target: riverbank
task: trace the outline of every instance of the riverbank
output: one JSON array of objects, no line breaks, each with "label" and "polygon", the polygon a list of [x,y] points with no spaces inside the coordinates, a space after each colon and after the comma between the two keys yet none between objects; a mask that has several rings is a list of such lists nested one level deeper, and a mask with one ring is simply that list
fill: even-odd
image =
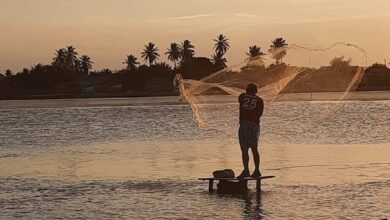
[{"label": "riverbank", "polygon": [[[73,107],[89,107],[112,106],[125,106],[170,105],[186,104],[178,95],[171,94],[163,96],[160,94],[162,96],[135,97],[137,96],[128,97],[130,96],[104,97],[88,97],[66,98],[55,98],[35,97],[35,99],[24,99],[0,100],[0,109],[21,108],[50,108]],[[276,101],[285,102],[283,101],[339,101],[343,94],[341,93],[295,93],[293,94],[282,94]],[[372,91],[368,92],[356,92],[347,94],[344,100],[371,101],[390,100],[390,91]],[[211,95],[206,98],[208,99],[203,99],[204,103],[222,103],[220,104],[236,103],[237,99],[236,97],[228,95]]]},{"label": "riverbank", "polygon": [[133,91],[129,92],[123,93],[95,93],[91,94],[87,93],[81,94],[52,94],[30,95],[0,95],[0,100],[27,100],[48,99],[74,99],[97,98],[121,98],[144,97],[149,97],[172,96],[178,96],[178,92],[147,92],[141,91],[139,92]]}]

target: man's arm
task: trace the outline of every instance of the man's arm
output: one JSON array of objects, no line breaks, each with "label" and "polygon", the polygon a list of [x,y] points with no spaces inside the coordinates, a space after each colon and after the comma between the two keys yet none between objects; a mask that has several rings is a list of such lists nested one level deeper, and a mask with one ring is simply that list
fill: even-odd
[{"label": "man's arm", "polygon": [[241,107],[242,101],[243,94],[240,94],[238,98],[238,101]]},{"label": "man's arm", "polygon": [[264,110],[264,102],[262,98],[259,98],[259,109],[258,107],[259,116],[260,118],[263,114]]}]

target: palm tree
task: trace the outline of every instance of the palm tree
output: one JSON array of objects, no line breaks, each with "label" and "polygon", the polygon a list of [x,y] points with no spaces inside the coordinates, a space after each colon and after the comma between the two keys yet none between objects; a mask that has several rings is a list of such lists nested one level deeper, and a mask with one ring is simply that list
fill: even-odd
[{"label": "palm tree", "polygon": [[185,40],[181,45],[181,49],[180,47],[181,53],[181,57],[183,62],[193,57],[195,53],[194,48],[194,47],[189,40]]},{"label": "palm tree", "polygon": [[25,68],[24,67],[21,73],[22,76],[26,76],[29,75],[30,71],[29,69]]},{"label": "palm tree", "polygon": [[64,48],[60,48],[62,49],[56,50],[55,57],[53,59],[52,65],[59,68],[63,68],[65,65],[66,54],[66,50]]},{"label": "palm tree", "polygon": [[104,69],[100,71],[99,70],[99,74],[104,75],[106,76],[114,74],[113,73],[113,71],[107,68]]},{"label": "palm tree", "polygon": [[283,62],[282,60],[283,58],[286,54],[286,46],[288,45],[284,39],[282,38],[275,38],[277,39],[273,40],[271,45],[269,51],[272,55],[272,57],[276,60],[276,64],[279,64],[281,60],[282,63]]},{"label": "palm tree", "polygon": [[154,46],[156,45],[150,41],[145,47],[143,52],[141,54],[145,61],[149,61],[149,66],[153,65],[151,64],[158,60],[158,56],[159,58],[160,56],[157,51],[158,51],[158,48]]},{"label": "palm tree", "polygon": [[181,55],[180,52],[180,48],[178,44],[176,43],[171,43],[170,48],[168,48],[166,53],[164,54],[168,55],[168,59],[174,63],[174,66],[176,70],[176,62],[180,59]]},{"label": "palm tree", "polygon": [[67,46],[65,50],[65,67],[70,70],[75,70],[77,66],[76,66],[78,59],[77,57],[78,53],[76,52],[76,48],[72,46]]},{"label": "palm tree", "polygon": [[137,58],[133,55],[128,55],[126,60],[122,63],[125,64],[126,64],[126,69],[130,71],[132,71],[136,69],[137,69],[137,64],[138,66],[139,62],[137,62]]},{"label": "palm tree", "polygon": [[249,47],[249,52],[248,52],[245,54],[249,56],[249,58],[254,58],[265,54],[262,52],[261,51],[261,47],[256,46],[258,45],[254,45]]},{"label": "palm tree", "polygon": [[8,80],[12,75],[13,74],[12,71],[10,69],[7,69],[5,73],[5,74]]},{"label": "palm tree", "polygon": [[221,34],[217,36],[217,39],[213,39],[213,41],[217,42],[215,43],[214,48],[215,52],[218,54],[224,55],[230,47],[229,43],[229,39],[228,39],[222,34]]},{"label": "palm tree", "polygon": [[92,69],[92,66],[93,62],[89,56],[85,55],[84,55],[80,57],[80,68],[82,72],[88,74],[90,69]]},{"label": "palm tree", "polygon": [[212,60],[210,61],[212,61],[214,65],[217,70],[218,71],[227,67],[226,63],[227,63],[226,57],[225,59],[223,56],[223,54],[219,53],[214,53],[212,56]]},{"label": "palm tree", "polygon": [[41,72],[45,69],[44,68],[43,64],[39,63],[31,67],[31,71],[29,72]]}]

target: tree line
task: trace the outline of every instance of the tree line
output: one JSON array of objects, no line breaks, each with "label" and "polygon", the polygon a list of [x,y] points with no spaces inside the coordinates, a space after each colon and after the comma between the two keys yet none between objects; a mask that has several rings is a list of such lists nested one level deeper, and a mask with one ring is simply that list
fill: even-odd
[{"label": "tree line", "polygon": [[[56,50],[53,58],[50,64],[45,65],[40,63],[35,65],[30,68],[25,68],[14,75],[11,70],[5,70],[4,75],[0,73],[1,94],[14,91],[29,93],[34,89],[43,93],[57,93],[56,87],[62,87],[73,88],[72,93],[77,93],[81,91],[82,87],[88,86],[88,80],[102,84],[106,89],[102,89],[103,93],[110,85],[123,84],[123,91],[130,90],[141,91],[145,89],[145,83],[154,78],[166,78],[169,82],[178,73],[182,74],[184,78],[199,79],[227,67],[227,60],[225,56],[230,48],[230,41],[225,34],[220,34],[213,40],[213,54],[209,57],[197,57],[195,47],[190,40],[185,40],[180,43],[172,42],[165,51],[161,52],[159,48],[152,42],[147,43],[139,56],[145,61],[145,64],[141,64],[137,56],[133,54],[127,55],[123,63],[125,68],[115,71],[106,68],[101,70],[91,71],[94,63],[92,59],[87,55],[79,55],[74,46],[69,46]],[[275,65],[283,64],[283,59],[286,55],[285,49],[288,45],[285,39],[278,37],[271,41],[268,52],[275,61]],[[246,54],[249,59],[260,56],[265,54],[259,45],[250,45]],[[331,66],[345,66],[350,64],[350,60],[345,60],[344,57],[336,57],[330,62]],[[171,64],[164,62],[158,62],[164,54]]]},{"label": "tree line", "polygon": [[[156,77],[165,77],[171,80],[176,73],[182,73],[185,78],[199,79],[209,74],[220,70],[227,67],[227,59],[224,57],[230,48],[230,41],[225,34],[220,34],[214,39],[212,39],[214,43],[213,47],[214,51],[210,58],[204,57],[196,57],[195,47],[189,39],[179,43],[174,42],[169,45],[165,52],[160,52],[160,50],[152,41],[146,44],[140,56],[148,65],[140,63],[137,56],[133,54],[127,55],[123,63],[125,68],[115,71],[106,68],[98,71],[91,71],[94,63],[90,56],[86,55],[79,56],[78,52],[74,46],[69,46],[56,50],[53,58],[50,64],[45,65],[40,63],[35,65],[30,68],[23,68],[23,70],[15,74],[9,69],[4,72],[4,75],[0,73],[0,80],[3,85],[3,93],[5,88],[9,90],[16,89],[44,89],[49,90],[60,84],[80,89],[80,79],[91,78],[100,78],[108,84],[120,83],[125,84],[126,89],[135,90],[143,90],[143,85],[149,80]],[[275,38],[270,46],[269,52],[273,52],[288,45],[283,38]],[[249,49],[247,53],[248,57],[255,57],[264,54],[259,46],[255,45],[249,47]],[[285,54],[278,54],[275,58],[276,63],[280,63]],[[158,62],[163,54],[171,64],[164,62]]]},{"label": "tree line", "polygon": [[[37,64],[30,68],[32,69],[25,68],[20,72],[16,73],[16,75],[21,75],[25,74],[29,71],[33,71],[42,67],[50,66],[59,71],[67,71],[88,74],[92,68],[94,63],[88,55],[83,55],[79,57],[75,47],[73,46],[67,46],[67,47],[56,50],[55,55],[50,65]],[[171,43],[169,48],[167,48],[165,54],[168,60],[172,62],[173,66],[173,69],[177,69],[185,63],[194,58],[195,54],[195,48],[190,40],[184,40],[181,44],[175,43]],[[216,70],[227,67],[227,59],[224,57],[230,48],[229,40],[225,35],[221,34],[214,39],[214,52],[209,59],[214,66]],[[151,66],[156,65],[161,56],[159,48],[152,42],[145,45],[140,57]],[[123,63],[126,66],[125,69],[131,71],[137,69],[140,65],[136,56],[132,54],[129,54]],[[273,53],[277,48],[282,48],[288,45],[283,38],[275,38],[270,46],[269,52]],[[249,51],[245,54],[249,57],[256,57],[264,54],[259,46],[255,45],[249,47]],[[274,57],[278,64],[286,54],[285,52]],[[7,77],[14,75],[12,71],[8,69],[4,74]],[[108,69],[104,69],[105,72]]]}]

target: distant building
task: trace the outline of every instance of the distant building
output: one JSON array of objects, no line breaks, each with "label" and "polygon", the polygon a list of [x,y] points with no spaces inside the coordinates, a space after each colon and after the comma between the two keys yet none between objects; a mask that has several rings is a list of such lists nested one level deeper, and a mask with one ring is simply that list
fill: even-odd
[{"label": "distant building", "polygon": [[83,93],[95,93],[96,89],[95,86],[89,86],[91,87],[87,87],[83,88]]},{"label": "distant building", "polygon": [[154,78],[150,80],[145,83],[145,90],[149,92],[169,92],[173,91],[173,85],[172,81],[167,78],[160,77],[158,78]]},{"label": "distant building", "polygon": [[119,85],[114,85],[110,87],[110,91],[113,92],[122,92],[123,90],[123,85],[121,84],[117,84]]}]

